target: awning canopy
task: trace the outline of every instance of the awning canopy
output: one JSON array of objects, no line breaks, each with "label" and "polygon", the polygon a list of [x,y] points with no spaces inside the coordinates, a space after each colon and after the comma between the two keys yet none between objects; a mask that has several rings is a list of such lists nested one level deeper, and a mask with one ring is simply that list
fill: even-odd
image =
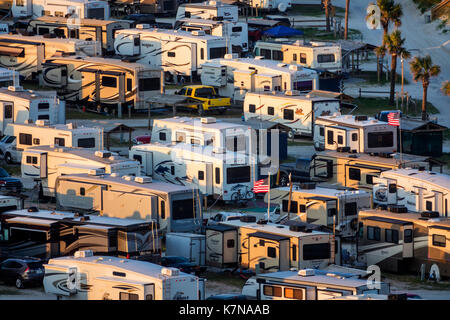
[{"label": "awning canopy", "polygon": [[287,37],[294,36],[303,35],[303,31],[281,25],[280,25],[273,28],[266,30],[262,33],[264,36],[275,37]]}]

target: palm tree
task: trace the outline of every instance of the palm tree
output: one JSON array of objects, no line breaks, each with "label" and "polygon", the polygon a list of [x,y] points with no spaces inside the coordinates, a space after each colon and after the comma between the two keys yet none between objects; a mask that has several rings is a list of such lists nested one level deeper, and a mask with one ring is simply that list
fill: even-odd
[{"label": "palm tree", "polygon": [[401,33],[398,29],[389,34],[384,38],[385,47],[387,51],[391,56],[391,66],[390,89],[390,96],[389,101],[390,105],[394,105],[395,86],[396,78],[397,57],[401,56],[405,59],[409,59],[410,53],[403,47],[405,40],[401,38]]},{"label": "palm tree", "polygon": [[347,40],[348,34],[348,22],[349,14],[350,0],[346,0],[346,4],[345,19],[345,26],[344,39]]},{"label": "palm tree", "polygon": [[444,83],[443,81],[442,87],[441,89],[444,94],[448,96],[450,96],[450,83],[449,81],[445,81]]},{"label": "palm tree", "polygon": [[422,121],[427,119],[426,107],[427,99],[427,91],[431,77],[437,76],[441,72],[440,66],[432,64],[432,58],[428,55],[424,57],[415,57],[410,63],[410,70],[413,75],[413,79],[415,82],[422,81],[423,88],[422,109]]},{"label": "palm tree", "polygon": [[331,0],[322,0],[322,6],[323,6],[325,10],[326,22],[326,31],[329,32],[331,31],[330,26],[330,13],[332,5]]}]

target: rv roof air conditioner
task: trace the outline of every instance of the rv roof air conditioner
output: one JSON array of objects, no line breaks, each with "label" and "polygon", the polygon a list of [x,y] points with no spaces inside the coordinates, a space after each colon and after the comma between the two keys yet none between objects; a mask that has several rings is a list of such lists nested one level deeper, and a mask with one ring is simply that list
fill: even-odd
[{"label": "rv roof air conditioner", "polygon": [[195,30],[191,32],[192,35],[197,36],[205,36],[205,32],[202,30]]},{"label": "rv roof air conditioner", "polygon": [[26,124],[32,124],[33,122],[33,120],[32,119],[28,119],[23,122]]},{"label": "rv roof air conditioner", "polygon": [[315,274],[315,270],[313,269],[301,269],[303,270],[299,270],[298,273],[299,276],[307,277],[308,276],[314,276]]},{"label": "rv roof air conditioner", "polygon": [[76,129],[77,127],[78,126],[74,123],[68,123],[67,125],[67,129]]},{"label": "rv roof air conditioner", "polygon": [[132,176],[124,175],[126,176],[122,176],[122,180],[123,179],[127,181],[132,181],[133,179],[133,177]]},{"label": "rv roof air conditioner", "polygon": [[296,65],[289,65],[289,70],[294,71],[299,71],[300,67]]},{"label": "rv roof air conditioner", "polygon": [[104,169],[96,168],[98,169],[91,169],[88,171],[88,175],[94,176],[98,176],[99,175],[104,174]]},{"label": "rv roof air conditioner", "polygon": [[299,96],[300,94],[300,92],[296,90],[287,90],[285,93],[285,95],[290,96]]},{"label": "rv roof air conditioner", "polygon": [[259,219],[257,222],[257,224],[262,225],[266,225],[268,222],[268,220],[264,219]]},{"label": "rv roof air conditioner", "polygon": [[137,24],[136,27],[136,29],[150,29],[150,25],[148,24]]},{"label": "rv roof air conditioner", "polygon": [[161,274],[167,276],[178,276],[180,271],[178,270],[180,269],[174,268],[162,268],[161,270]]},{"label": "rv roof air conditioner", "polygon": [[206,124],[216,123],[216,118],[214,117],[204,117],[202,118],[201,119],[201,123]]},{"label": "rv roof air conditioner", "polygon": [[119,177],[119,174],[115,172],[113,173],[112,174],[111,172],[110,177]]},{"label": "rv roof air conditioner", "polygon": [[150,177],[144,176],[146,177],[142,176],[139,176],[141,177],[135,177],[134,181],[138,183],[144,184],[146,183],[150,183],[152,182],[152,178]]},{"label": "rv roof air conditioner", "polygon": [[[238,58],[238,54],[234,53],[230,54],[226,54],[224,55],[224,59],[230,60],[232,59],[236,59]],[[256,60],[256,57],[255,58]]]},{"label": "rv roof air conditioner", "polygon": [[75,258],[79,258],[92,257],[94,255],[92,250],[83,250],[79,251],[76,251],[74,255]]},{"label": "rv roof air conditioner", "polygon": [[111,152],[107,151],[96,151],[95,154],[96,157],[104,158],[108,158],[112,156]]}]

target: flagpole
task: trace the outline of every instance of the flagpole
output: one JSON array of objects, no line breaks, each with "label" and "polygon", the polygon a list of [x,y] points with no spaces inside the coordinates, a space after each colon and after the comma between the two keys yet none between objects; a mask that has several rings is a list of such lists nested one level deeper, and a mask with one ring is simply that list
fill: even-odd
[{"label": "flagpole", "polygon": [[401,121],[400,112],[399,115],[399,132],[400,138],[399,136],[400,144],[400,166],[401,164],[400,168],[402,168],[403,165],[402,160],[402,144],[401,127]]},{"label": "flagpole", "polygon": [[269,171],[268,176],[268,210],[267,208],[268,212],[268,221],[270,221],[270,177],[271,173]]}]

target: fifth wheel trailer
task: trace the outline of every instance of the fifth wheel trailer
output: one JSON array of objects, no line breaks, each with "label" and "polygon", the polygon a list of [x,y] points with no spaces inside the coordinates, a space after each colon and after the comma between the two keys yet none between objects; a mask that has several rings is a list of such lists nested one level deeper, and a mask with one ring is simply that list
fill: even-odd
[{"label": "fifth wheel trailer", "polygon": [[185,3],[178,6],[176,17],[176,21],[186,18],[201,19],[205,20],[226,21],[230,21],[237,22],[239,17],[238,16],[238,6],[228,4],[223,2],[217,1],[206,1],[199,3]]}]

